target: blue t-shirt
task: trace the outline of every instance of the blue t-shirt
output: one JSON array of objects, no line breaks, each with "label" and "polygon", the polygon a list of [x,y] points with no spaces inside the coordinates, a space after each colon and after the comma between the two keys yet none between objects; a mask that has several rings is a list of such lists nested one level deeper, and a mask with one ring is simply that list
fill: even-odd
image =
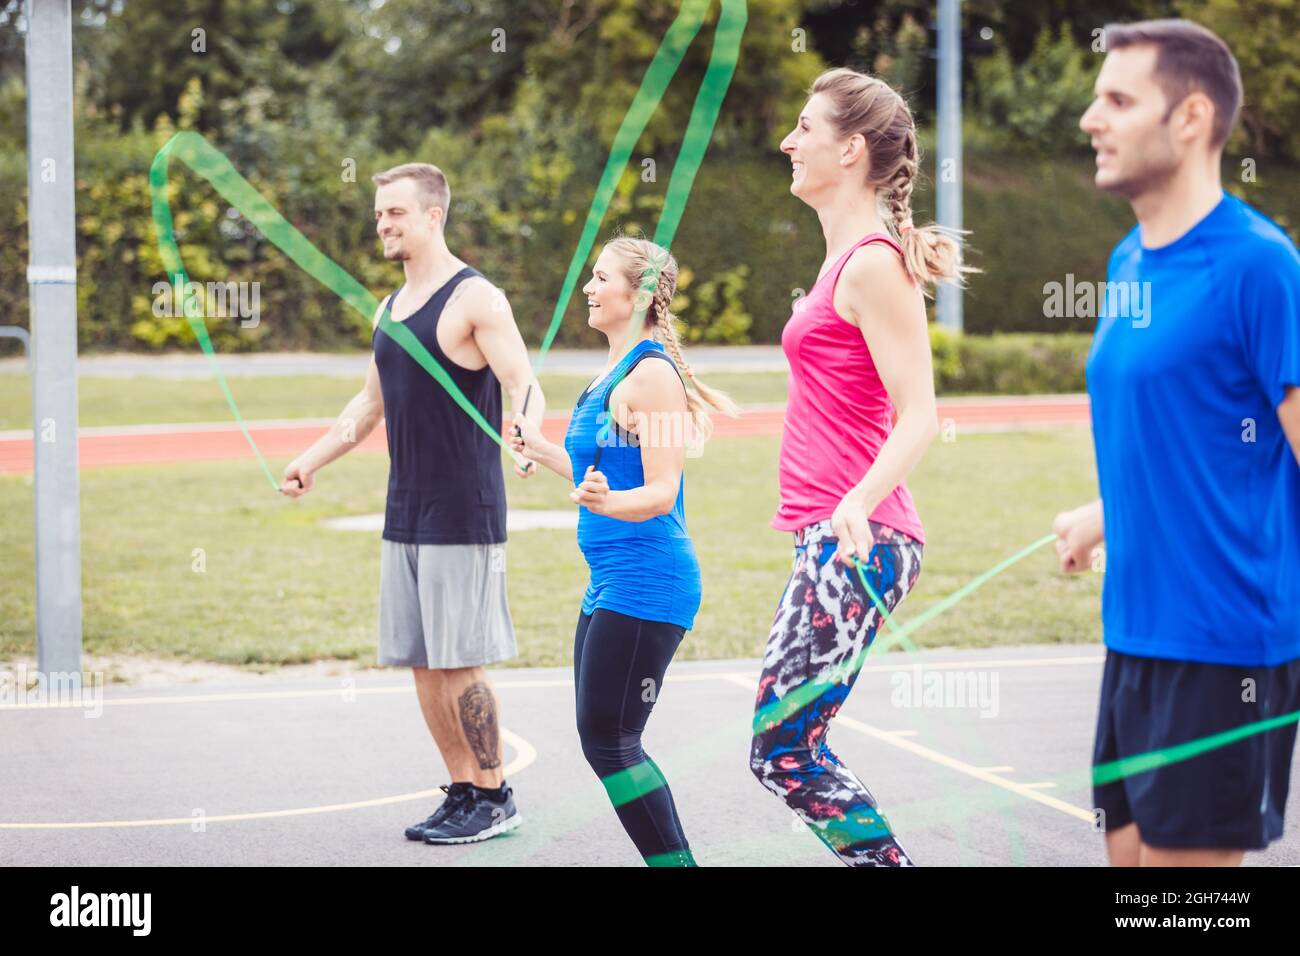
[{"label": "blue t-shirt", "polygon": [[1156,249],[1143,248],[1137,226],[1117,246],[1108,262],[1108,296],[1099,296],[1099,321],[1087,367],[1097,467],[1104,514],[1106,561],[1102,614],[1105,645],[1120,652],[1141,656],[1243,666],[1271,666],[1300,657],[1300,470],[1275,411],[1290,386],[1300,386],[1300,256],[1285,232],[1249,205],[1229,195],[1181,238]]},{"label": "blue t-shirt", "polygon": [[[690,631],[702,599],[700,568],[685,521],[683,474],[671,512],[637,522],[598,515],[580,505],[577,542],[592,571],[581,609],[586,615],[601,606],[642,620],[673,623]],[[622,430],[607,409],[609,395],[635,364],[643,359],[669,361],[661,344],[647,339],[638,342],[603,379],[581,395],[574,409],[564,443],[570,458],[575,484],[580,484],[601,446],[599,469],[606,477],[611,491],[634,489],[646,484],[637,437]],[[660,428],[653,421],[651,431],[663,443],[678,440],[671,428]]]}]

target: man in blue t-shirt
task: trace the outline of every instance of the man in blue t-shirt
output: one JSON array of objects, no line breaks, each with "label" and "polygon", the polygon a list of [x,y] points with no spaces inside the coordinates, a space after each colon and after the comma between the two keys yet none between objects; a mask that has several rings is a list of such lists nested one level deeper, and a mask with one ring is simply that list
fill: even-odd
[{"label": "man in blue t-shirt", "polygon": [[[1091,105],[1079,123],[1096,149],[1096,185],[1129,199],[1139,223],[1113,251],[1087,373],[1101,499],[1055,518],[1062,571],[1088,569],[1094,548],[1107,544],[1101,619],[1107,648],[1094,753],[1094,800],[1104,826],[1110,862],[1115,865],[1232,865],[1281,836],[1300,701],[1300,256],[1285,232],[1249,205],[1222,192],[1219,170],[1224,147],[1243,97],[1236,60],[1218,36],[1186,20],[1164,20],[1106,28],[1106,56]],[[1124,759],[1157,751],[1169,758],[1159,769],[1139,769]],[[1246,736],[1226,744],[1214,736],[1240,727]]]}]

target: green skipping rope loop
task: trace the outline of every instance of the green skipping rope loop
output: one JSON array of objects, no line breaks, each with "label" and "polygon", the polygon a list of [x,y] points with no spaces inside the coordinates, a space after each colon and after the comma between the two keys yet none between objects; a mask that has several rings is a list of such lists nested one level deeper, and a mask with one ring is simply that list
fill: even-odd
[{"label": "green skipping rope loop", "polygon": [[[237,172],[227,158],[196,132],[178,132],[157,152],[150,170],[152,215],[166,272],[182,291],[183,311],[208,361],[235,419],[273,489],[280,487],[249,431],[217,360],[199,307],[189,290],[187,275],[174,232],[167,173],[172,153],[207,181],[283,253],[366,318],[371,319],[379,301],[339,265],[322,253]],[[620,127],[534,368],[536,374],[555,336],[580,272],[635,144],[657,106],[702,23],[710,0],[688,0],[666,34]],[[747,14],[744,0],[723,0],[723,11],[705,80],[696,100],[679,160],[674,169],[655,241],[667,245],[675,234],[734,71]],[[415,359],[498,445],[502,445],[501,435],[487,422],[441,366],[408,328],[391,320],[387,306],[377,326]],[[657,268],[648,284],[652,295],[657,279]],[[635,327],[643,326],[645,311],[640,310]]]},{"label": "green skipping rope loop", "polygon": [[827,689],[845,681],[864,666],[868,652],[874,647],[879,653],[901,643],[913,654],[918,650],[910,640],[910,634],[926,623],[963,599],[991,579],[1056,538],[1055,533],[1042,537],[973,579],[902,626],[894,626],[891,617],[866,581],[860,560],[854,558],[859,576],[891,632],[885,639],[874,642],[845,664],[831,670],[821,679],[808,682],[756,712],[753,723],[754,732],[758,733],[780,723],[807,705]]},{"label": "green skipping rope loop", "polygon": [[[1177,763],[1257,734],[1300,721],[1300,710],[1171,746],[1097,765],[1092,768],[1092,784],[1099,787],[1131,776]],[[1056,537],[1049,534],[965,587],[921,616],[927,619],[958,600],[981,583]],[[907,630],[896,628],[889,613],[866,580],[861,563],[855,559],[860,580],[888,626],[896,633],[895,643],[902,643],[910,653],[921,653],[907,637]]]},{"label": "green skipping rope loop", "polygon": [[[861,561],[855,555],[854,562],[861,581],[891,633],[887,638],[872,643],[851,661],[831,670],[821,679],[803,684],[779,700],[756,712],[752,727],[755,734],[779,723],[812,701],[825,690],[846,680],[864,665],[868,651],[873,647],[882,651],[896,644],[902,645],[910,654],[919,655],[920,651],[910,638],[910,633],[958,602],[988,581],[1057,537],[1053,534],[1044,536],[975,578],[904,625],[896,625],[880,598],[866,580]],[[656,766],[647,761],[607,776],[602,781],[613,805],[620,806],[664,785],[666,781]]]},{"label": "green skipping rope loop", "polygon": [[[1181,762],[1252,736],[1295,723],[1300,722],[1300,710],[1151,751],[1122,758],[1092,767],[1093,786],[1102,786],[1139,774]],[[979,576],[902,627],[895,625],[883,602],[867,582],[861,561],[855,556],[854,561],[861,582],[891,632],[891,637],[871,645],[882,650],[901,643],[910,654],[919,655],[920,651],[909,638],[909,633],[959,601],[987,581],[1058,536],[1046,535]],[[755,716],[755,733],[773,719],[782,720],[808,703],[825,689],[846,680],[863,666],[869,647],[849,664],[833,671],[821,680],[803,685]],[[794,698],[798,700],[788,707],[782,706]]]},{"label": "green skipping rope loop", "polygon": [[1197,739],[1148,752],[1127,757],[1093,767],[1092,780],[1094,786],[1101,786],[1121,780],[1134,775],[1174,764],[1233,743],[1248,737],[1300,721],[1300,711],[1295,711]]},{"label": "green skipping rope loop", "polygon": [[[617,132],[576,249],[570,263],[549,325],[534,366],[539,368],[557,332],[631,153],[681,64],[682,59],[700,29],[711,0],[686,0],[655,54]],[[704,80],[694,102],[679,156],[674,168],[653,242],[667,249],[673,241],[736,67],[747,18],[746,0],[721,0],[721,12]],[[653,297],[662,263],[656,262],[643,278],[640,290]],[[625,346],[640,336],[644,325],[647,306],[635,311]]]},{"label": "green skipping rope loop", "polygon": [[[207,358],[234,417],[274,490],[280,487],[252,437],[218,363],[200,310],[188,287],[188,278],[175,235],[168,189],[168,169],[173,154],[212,185],[221,196],[257,227],[272,244],[366,319],[372,318],[379,301],[344,269],[320,251],[294,227],[232,166],[227,157],[196,132],[177,132],[156,154],[150,170],[152,215],[166,272],[182,290],[184,313]],[[462,392],[448,374],[408,328],[391,320],[387,305],[377,327],[396,342],[436,379],[458,404],[499,446],[502,442],[499,434]]]},{"label": "green skipping rope loop", "polygon": [[[187,275],[173,229],[168,173],[172,153],[204,179],[283,253],[368,320],[379,304],[374,295],[300,233],[236,170],[226,157],[196,132],[176,133],[157,153],[149,171],[152,214],[165,269],[182,292],[183,311],[208,361],[235,419],[273,489],[280,487],[249,431],[214,353],[200,309],[188,286]],[[619,129],[534,367],[539,369],[553,341],[631,152],[700,28],[711,0],[687,0],[659,47]],[[665,249],[671,245],[734,72],[747,16],[745,0],[722,0],[722,11],[704,81],[695,102],[654,240]],[[1197,756],[1256,734],[1300,721],[1300,711],[1093,767],[1093,785],[1101,785]],[[891,633],[877,645],[879,653],[898,643],[917,654],[909,634],[1003,571],[1056,537],[1049,534],[989,570],[899,628],[865,578],[860,561],[854,559],[859,577]],[[422,366],[499,446],[502,438],[407,327],[392,321],[387,306],[377,326]],[[867,648],[855,659],[817,682],[809,682],[755,715],[755,730],[785,718],[864,666]],[[610,782],[611,797],[622,803],[662,784],[662,775],[652,773]],[[652,300],[662,262],[655,263],[640,287]],[[637,338],[644,326],[647,306],[636,311],[628,339]]]}]

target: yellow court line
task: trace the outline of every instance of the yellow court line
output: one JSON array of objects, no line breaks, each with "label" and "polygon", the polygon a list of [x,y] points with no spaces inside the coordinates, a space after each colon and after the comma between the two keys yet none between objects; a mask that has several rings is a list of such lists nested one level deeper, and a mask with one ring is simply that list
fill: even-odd
[{"label": "yellow court line", "polygon": [[[834,718],[836,726],[844,726],[981,781],[1001,788],[1090,823],[1094,822],[1094,814],[1067,802],[1044,794],[1023,784],[1007,780],[995,774],[904,738],[896,733],[880,729],[846,716],[841,712]],[[750,683],[737,675],[725,675],[725,679],[740,686],[750,687]]]},{"label": "yellow court line", "polygon": [[[843,725],[931,761],[1091,823],[1094,814],[1031,788],[1050,784],[1021,784],[1003,779],[991,771],[1005,768],[979,768],[906,739],[916,731],[886,731],[840,714],[836,725]],[[99,821],[64,823],[0,823],[0,829],[70,829],[189,825],[202,818],[205,822],[231,822],[342,811],[425,799],[440,792],[435,789],[364,801],[283,810],[211,816],[128,821]],[[407,684],[369,688],[337,688],[320,690],[256,692],[106,699],[96,703],[104,705],[164,704],[331,697],[336,696],[411,693],[414,685]],[[1105,657],[1015,659],[980,662],[981,668],[1102,663]],[[506,774],[516,774],[535,762],[538,751],[522,738],[501,727],[502,737],[518,751],[515,760],[504,769]],[[706,673],[669,677],[671,683],[721,680],[752,690],[757,681],[749,675],[732,673]],[[572,687],[572,679],[536,679],[530,680],[493,682],[493,687]],[[0,704],[0,710],[84,708],[85,704],[16,704]],[[947,662],[924,665],[934,669],[969,667],[974,662]],[[900,668],[878,664],[863,671],[891,672]]]},{"label": "yellow court line", "polygon": [[[192,825],[199,820],[205,823],[236,822],[326,813],[389,805],[424,799],[440,794],[440,790],[432,789],[375,799],[310,807],[232,814],[136,820],[40,823],[0,823],[0,830],[94,829]],[[501,737],[516,750],[515,759],[503,769],[503,777],[518,774],[537,760],[537,751],[529,742],[505,728],[500,728]]]},{"label": "yellow court line", "polygon": [[1043,794],[1027,785],[1011,781],[954,758],[845,716],[841,713],[836,718],[836,724],[845,726],[987,783],[1009,791],[1089,823],[1094,823],[1094,813],[1062,800]]}]

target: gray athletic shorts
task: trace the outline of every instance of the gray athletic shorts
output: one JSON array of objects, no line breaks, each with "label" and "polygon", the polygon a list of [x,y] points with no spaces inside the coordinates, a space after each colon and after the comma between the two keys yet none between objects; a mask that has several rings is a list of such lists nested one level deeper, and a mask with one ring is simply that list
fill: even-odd
[{"label": "gray athletic shorts", "polygon": [[518,649],[507,600],[504,544],[408,544],[381,539],[380,630],[378,661],[379,665],[444,669],[485,665],[515,657]]}]

